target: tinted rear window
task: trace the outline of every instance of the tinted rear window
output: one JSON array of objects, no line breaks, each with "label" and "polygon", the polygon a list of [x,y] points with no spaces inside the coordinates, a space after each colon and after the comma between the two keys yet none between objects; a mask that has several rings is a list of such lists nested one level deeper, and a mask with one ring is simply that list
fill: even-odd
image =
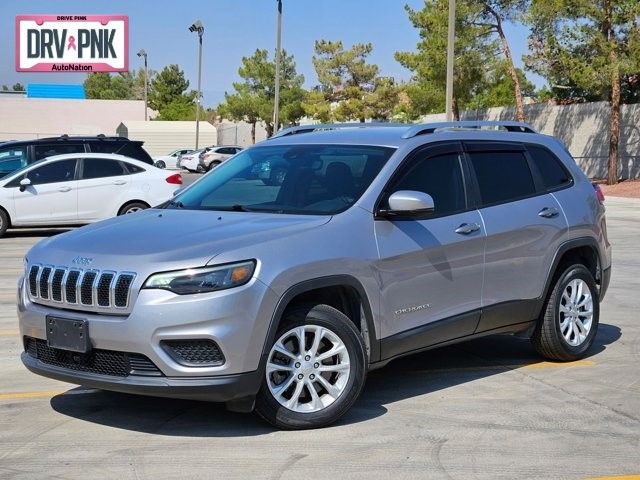
[{"label": "tinted rear window", "polygon": [[482,204],[486,205],[507,202],[535,194],[535,188],[532,175],[525,156],[523,152],[511,151],[488,151],[486,152],[472,152],[468,154],[479,185]]},{"label": "tinted rear window", "polygon": [[541,175],[546,188],[550,189],[567,184],[569,183],[571,179],[568,173],[559,160],[555,155],[545,148],[540,146],[527,146],[528,150]]},{"label": "tinted rear window", "polygon": [[129,173],[124,170],[122,163],[120,161],[108,159],[86,158],[84,162],[82,177],[84,179],[91,179],[107,177],[127,175]]},{"label": "tinted rear window", "polygon": [[84,144],[80,143],[71,143],[61,142],[57,144],[38,144],[34,146],[35,160],[39,160],[48,157],[56,155],[76,153],[85,152]]},{"label": "tinted rear window", "polygon": [[90,144],[90,148],[92,152],[103,153],[115,153],[139,160],[149,164],[153,164],[152,159],[139,143],[128,141],[114,141],[104,140],[106,141],[92,142]]}]

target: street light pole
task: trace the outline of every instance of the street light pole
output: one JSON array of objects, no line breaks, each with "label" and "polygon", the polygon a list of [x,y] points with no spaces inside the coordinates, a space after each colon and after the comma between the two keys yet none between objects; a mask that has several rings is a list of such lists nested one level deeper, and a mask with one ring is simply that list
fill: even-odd
[{"label": "street light pole", "polygon": [[281,59],[281,39],[282,5],[282,0],[277,0],[278,4],[276,47],[276,60],[275,83],[275,90],[274,113],[273,123],[274,127],[274,133],[278,131],[279,125],[280,94],[280,81]]},{"label": "street light pole", "polygon": [[146,50],[142,49],[137,53],[138,57],[144,57],[144,93],[145,117],[145,121],[149,120],[148,119],[148,74],[147,55]]},{"label": "street light pole", "polygon": [[201,21],[198,20],[189,27],[189,31],[193,32],[197,32],[199,40],[198,67],[198,80],[197,87],[196,110],[196,129],[195,148],[197,151],[199,144],[199,127],[200,107],[202,94],[201,93],[201,78],[202,56],[202,47],[203,39],[204,27]]},{"label": "street light pole", "polygon": [[449,0],[448,31],[447,54],[446,87],[446,117],[447,121],[453,121],[453,87],[454,65],[455,39],[455,11],[456,7],[455,0]]}]

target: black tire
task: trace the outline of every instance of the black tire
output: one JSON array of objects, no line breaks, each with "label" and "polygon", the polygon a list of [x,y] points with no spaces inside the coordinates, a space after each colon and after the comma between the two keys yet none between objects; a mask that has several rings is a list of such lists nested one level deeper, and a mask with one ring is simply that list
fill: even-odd
[{"label": "black tire", "polygon": [[[549,293],[540,319],[531,339],[534,347],[540,355],[550,360],[559,361],[573,361],[584,357],[591,346],[597,333],[599,321],[599,292],[592,274],[584,265],[574,264],[563,270],[556,276]],[[583,280],[589,289],[593,304],[593,313],[591,327],[584,341],[578,345],[573,346],[566,340],[561,331],[560,324],[561,319],[560,308],[563,293],[571,281],[576,279]]]},{"label": "black tire", "polygon": [[155,165],[157,168],[164,169],[166,168],[166,163],[164,161],[160,160],[156,162]]},{"label": "black tire", "polygon": [[265,374],[262,386],[256,398],[256,411],[258,415],[275,427],[288,430],[296,430],[318,428],[326,426],[336,421],[348,411],[360,394],[364,385],[366,377],[366,349],[361,335],[351,320],[341,312],[327,305],[311,305],[290,312],[282,321],[274,340],[268,347],[269,352],[280,337],[296,326],[309,325],[317,325],[330,330],[333,334],[337,335],[347,348],[351,370],[344,389],[334,402],[322,409],[312,413],[300,413],[289,409],[279,403],[268,388]]},{"label": "black tire", "polygon": [[149,205],[143,202],[131,202],[122,206],[118,213],[118,216],[134,213],[137,211],[142,210],[149,208]]},{"label": "black tire", "polygon": [[10,220],[8,215],[4,210],[0,208],[0,238],[4,235],[10,224]]},{"label": "black tire", "polygon": [[209,172],[218,166],[219,166],[221,162],[217,161],[213,161],[209,164],[208,169]]}]

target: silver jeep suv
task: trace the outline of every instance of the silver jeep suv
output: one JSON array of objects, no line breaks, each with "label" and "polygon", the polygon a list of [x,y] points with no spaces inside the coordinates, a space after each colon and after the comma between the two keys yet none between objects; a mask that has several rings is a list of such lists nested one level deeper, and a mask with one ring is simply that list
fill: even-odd
[{"label": "silver jeep suv", "polygon": [[[326,426],[346,413],[360,395],[368,372],[404,355],[491,334],[506,333],[530,337],[534,348],[545,358],[564,362],[584,357],[598,331],[599,305],[609,284],[611,259],[602,197],[557,139],[535,133],[529,125],[505,122],[460,122],[422,125],[324,125],[294,127],[235,156],[159,207],[109,220],[43,240],[27,253],[25,277],[19,282],[18,311],[26,367],[37,374],[68,382],[120,392],[225,402],[232,411],[255,411],[274,426],[290,429]],[[267,185],[254,175],[267,162],[285,170],[282,181]]]}]

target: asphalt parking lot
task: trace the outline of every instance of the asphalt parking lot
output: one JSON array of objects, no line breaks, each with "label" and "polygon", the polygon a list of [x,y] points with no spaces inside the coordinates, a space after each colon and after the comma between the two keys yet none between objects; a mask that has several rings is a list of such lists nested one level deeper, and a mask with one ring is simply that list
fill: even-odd
[{"label": "asphalt parking lot", "polygon": [[255,416],[229,413],[220,405],[132,396],[85,389],[32,375],[21,364],[14,295],[25,251],[40,239],[61,230],[12,231],[0,241],[0,479],[43,478],[215,478],[222,479],[357,478],[511,479],[515,478],[576,479],[640,474],[640,320],[636,309],[640,287],[640,201],[607,198],[608,230],[614,249],[613,275],[609,292],[602,307],[599,332],[589,358],[569,364],[543,363],[525,340],[509,337],[486,338],[401,359],[370,375],[364,393],[353,409],[337,425],[321,430],[298,432],[275,431]]}]

